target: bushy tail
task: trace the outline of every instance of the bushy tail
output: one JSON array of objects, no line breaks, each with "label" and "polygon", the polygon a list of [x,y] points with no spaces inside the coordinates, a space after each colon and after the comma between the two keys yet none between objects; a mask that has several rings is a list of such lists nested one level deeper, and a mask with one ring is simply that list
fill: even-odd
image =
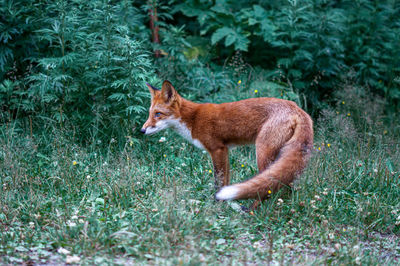
[{"label": "bushy tail", "polygon": [[216,195],[216,199],[221,200],[246,199],[254,198],[255,199],[264,199],[270,193],[279,190],[282,186],[289,185],[301,172],[305,167],[312,149],[313,135],[312,122],[310,118],[307,116],[305,120],[296,119],[296,126],[292,136],[281,148],[273,163],[262,172],[250,179],[241,183],[223,187]]}]

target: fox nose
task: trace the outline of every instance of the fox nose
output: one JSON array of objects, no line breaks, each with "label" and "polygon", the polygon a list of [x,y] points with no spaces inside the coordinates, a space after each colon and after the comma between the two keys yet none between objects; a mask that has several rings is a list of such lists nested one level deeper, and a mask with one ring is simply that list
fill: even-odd
[{"label": "fox nose", "polygon": [[143,128],[139,131],[144,134],[146,131],[146,130],[147,129]]}]

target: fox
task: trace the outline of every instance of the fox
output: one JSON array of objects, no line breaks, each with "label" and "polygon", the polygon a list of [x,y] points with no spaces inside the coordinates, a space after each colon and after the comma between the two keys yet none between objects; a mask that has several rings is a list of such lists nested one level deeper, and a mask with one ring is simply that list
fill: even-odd
[{"label": "fox", "polygon": [[[188,100],[179,95],[171,82],[165,79],[160,90],[146,83],[151,95],[151,104],[149,110],[149,115],[140,132],[146,135],[152,135],[168,128],[172,129],[195,146],[206,151],[210,154],[213,165],[216,190],[215,198],[219,201],[224,201],[244,199],[254,199],[251,209],[255,208],[272,193],[276,192],[284,186],[290,186],[296,177],[302,173],[310,157],[313,145],[313,122],[310,116],[293,101],[275,98],[251,98],[233,102],[217,104],[209,103],[196,103]],[[228,157],[229,149],[235,146],[255,144],[257,165],[259,172],[253,177],[240,183],[230,185],[229,161]]]}]

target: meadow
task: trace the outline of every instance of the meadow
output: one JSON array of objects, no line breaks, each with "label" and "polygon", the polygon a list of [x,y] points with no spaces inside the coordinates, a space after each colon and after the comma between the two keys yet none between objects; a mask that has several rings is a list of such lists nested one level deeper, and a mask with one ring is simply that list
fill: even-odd
[{"label": "meadow", "polygon": [[[62,128],[52,127],[31,135],[29,128],[15,122],[2,127],[0,142],[1,183],[0,204],[0,262],[7,264],[51,264],[66,263],[99,264],[175,264],[186,265],[213,264],[347,264],[398,264],[400,257],[400,184],[399,124],[387,125],[382,107],[376,99],[358,97],[356,88],[349,86],[337,101],[336,107],[325,111],[315,123],[315,141],[313,155],[305,172],[292,186],[272,195],[254,212],[242,212],[239,205],[248,206],[251,201],[227,202],[216,202],[211,161],[207,153],[190,145],[172,131],[167,131],[151,137],[145,136],[136,139],[128,135],[122,146],[112,139],[107,143],[96,141],[87,145],[77,144],[73,132]],[[244,180],[257,173],[254,147],[239,147],[230,151],[232,182]]]},{"label": "meadow", "polygon": [[[98,265],[261,265],[292,264],[391,265],[400,263],[400,16],[400,0],[347,0],[339,1],[311,0],[220,0],[210,1],[188,0],[108,1],[59,0],[55,1],[1,0],[0,8],[0,264],[45,265],[71,264]],[[306,169],[293,185],[273,194],[255,211],[242,212],[252,201],[216,202],[211,159],[207,153],[192,146],[171,130],[152,136],[143,136],[139,131],[147,116],[150,99],[145,83],[159,87],[167,78],[182,96],[192,101],[220,103],[255,97],[274,97],[294,101],[313,117],[315,135],[312,156]],[[254,146],[232,148],[230,155],[232,184],[247,179],[257,173]]]}]

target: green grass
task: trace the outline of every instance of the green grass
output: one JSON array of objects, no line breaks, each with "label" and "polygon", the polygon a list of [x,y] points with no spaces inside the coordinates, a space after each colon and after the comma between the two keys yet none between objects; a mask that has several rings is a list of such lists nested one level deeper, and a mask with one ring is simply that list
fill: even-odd
[{"label": "green grass", "polygon": [[[189,144],[172,132],[167,131],[153,137],[142,137],[134,142],[128,135],[122,148],[117,142],[78,145],[71,132],[53,128],[30,136],[30,131],[20,129],[14,123],[0,130],[0,263],[63,263],[72,255],[78,256],[83,264],[125,264],[129,263],[148,264],[263,264],[267,262],[304,264],[397,264],[400,259],[400,146],[398,136],[398,125],[387,130],[356,130],[352,121],[353,117],[328,112],[316,124],[315,150],[307,169],[292,188],[284,189],[273,195],[254,213],[243,213],[235,209],[232,203],[214,201],[214,184],[211,161],[207,154]],[[232,182],[238,182],[254,175],[257,171],[253,147],[239,147],[230,152]],[[62,254],[60,247],[69,251],[70,255]],[[162,135],[166,138],[165,142],[157,143]],[[251,201],[241,201],[240,204],[249,205]]]}]

